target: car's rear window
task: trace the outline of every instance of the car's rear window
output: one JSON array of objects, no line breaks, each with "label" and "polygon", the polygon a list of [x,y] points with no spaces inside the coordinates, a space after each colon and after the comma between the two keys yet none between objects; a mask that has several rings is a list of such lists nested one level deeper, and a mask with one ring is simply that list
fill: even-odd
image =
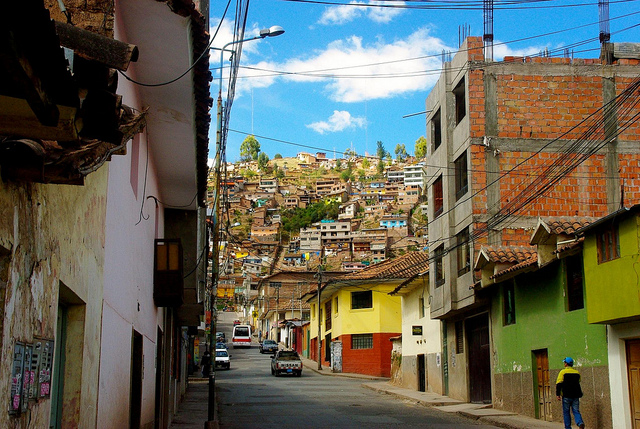
[{"label": "car's rear window", "polygon": [[228,356],[228,352],[224,350],[216,350],[216,357],[226,357]]},{"label": "car's rear window", "polygon": [[234,336],[249,336],[249,329],[246,327],[236,327],[234,331]]},{"label": "car's rear window", "polygon": [[267,345],[271,345],[276,344],[274,340],[264,340],[263,344]]},{"label": "car's rear window", "polygon": [[284,360],[295,360],[299,359],[299,356],[297,352],[293,351],[281,351],[278,357]]}]

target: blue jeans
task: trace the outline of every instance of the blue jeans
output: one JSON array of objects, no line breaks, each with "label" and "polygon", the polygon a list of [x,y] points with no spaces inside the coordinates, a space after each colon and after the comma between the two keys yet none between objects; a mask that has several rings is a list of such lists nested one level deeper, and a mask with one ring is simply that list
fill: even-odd
[{"label": "blue jeans", "polygon": [[562,397],[562,403],[564,422],[565,429],[571,429],[571,417],[570,412],[574,412],[573,413],[576,425],[580,426],[583,422],[582,417],[579,410],[579,398],[572,398]]}]

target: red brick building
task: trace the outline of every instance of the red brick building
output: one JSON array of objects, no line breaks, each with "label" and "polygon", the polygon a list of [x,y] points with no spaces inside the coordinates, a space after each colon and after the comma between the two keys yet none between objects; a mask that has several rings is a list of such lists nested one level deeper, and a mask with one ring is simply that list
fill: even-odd
[{"label": "red brick building", "polygon": [[[481,246],[526,246],[539,217],[601,217],[619,208],[621,204],[630,205],[640,203],[640,182],[637,145],[640,140],[640,123],[631,119],[639,114],[637,77],[639,60],[612,57],[608,60],[537,57],[508,57],[502,62],[484,61],[482,38],[469,37],[451,61],[443,64],[443,73],[426,100],[427,118],[427,154],[429,247],[432,260],[430,276],[431,316],[447,322],[444,336],[451,344],[443,344],[443,364],[447,374],[449,396],[466,401],[492,402],[490,331],[486,298],[472,287],[479,279],[471,268]],[[483,371],[468,371],[469,355],[480,361]],[[466,321],[473,318],[473,336],[484,340],[471,342],[471,332],[465,332]]]}]

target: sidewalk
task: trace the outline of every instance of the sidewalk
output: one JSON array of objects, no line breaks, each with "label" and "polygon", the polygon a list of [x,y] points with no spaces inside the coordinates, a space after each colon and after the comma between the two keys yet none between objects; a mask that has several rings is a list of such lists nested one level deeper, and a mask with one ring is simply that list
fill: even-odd
[{"label": "sidewalk", "polygon": [[[178,411],[169,427],[174,429],[178,428],[185,429],[202,429],[207,428],[206,423],[208,415],[208,378],[189,377],[188,386],[184,398],[178,407]],[[214,420],[208,427],[213,428],[217,428],[217,403],[214,408]]]},{"label": "sidewalk", "polygon": [[488,405],[466,403],[441,395],[433,393],[416,391],[392,385],[386,378],[358,374],[342,373],[333,373],[330,367],[323,366],[321,372],[317,368],[317,361],[302,358],[305,369],[310,370],[322,375],[362,379],[364,387],[403,399],[413,401],[417,404],[436,408],[442,412],[453,413],[487,424],[509,429],[555,429],[559,428],[559,423],[547,422],[505,411],[497,410]]}]

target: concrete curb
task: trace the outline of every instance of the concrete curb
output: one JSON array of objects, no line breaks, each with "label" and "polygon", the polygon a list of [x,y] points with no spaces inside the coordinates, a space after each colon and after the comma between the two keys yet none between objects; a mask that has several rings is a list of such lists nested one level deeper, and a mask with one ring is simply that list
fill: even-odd
[{"label": "concrete curb", "polygon": [[387,383],[363,383],[362,386],[377,392],[387,394],[403,400],[409,400],[419,405],[431,407],[440,411],[454,414],[483,423],[507,429],[558,429],[558,423],[547,422],[505,411],[495,409],[479,404],[471,404],[449,398],[441,395],[425,392],[418,392],[391,385]]}]

